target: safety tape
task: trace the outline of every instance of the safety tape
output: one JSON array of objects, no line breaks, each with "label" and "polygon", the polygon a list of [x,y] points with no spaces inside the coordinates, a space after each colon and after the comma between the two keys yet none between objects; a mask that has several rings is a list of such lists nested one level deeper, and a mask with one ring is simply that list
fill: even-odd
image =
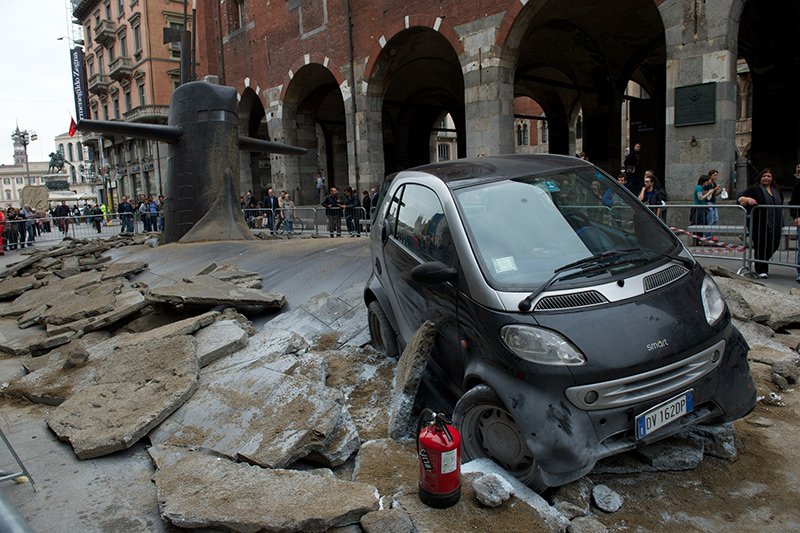
[{"label": "safety tape", "polygon": [[690,233],[689,231],[673,227],[669,228],[675,233],[688,235],[699,241],[718,247],[722,251],[727,251],[742,252],[748,248],[744,245],[728,243],[724,243],[712,238],[706,238]]}]

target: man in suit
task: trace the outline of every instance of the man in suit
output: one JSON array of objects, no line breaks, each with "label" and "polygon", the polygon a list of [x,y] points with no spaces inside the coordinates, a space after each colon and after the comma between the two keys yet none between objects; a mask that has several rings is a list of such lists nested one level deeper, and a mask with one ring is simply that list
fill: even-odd
[{"label": "man in suit", "polygon": [[274,192],[272,188],[269,188],[266,196],[261,207],[266,210],[265,216],[266,216],[269,229],[271,234],[274,234],[275,227],[274,224],[274,218],[276,213],[279,208],[278,198],[274,197]]}]

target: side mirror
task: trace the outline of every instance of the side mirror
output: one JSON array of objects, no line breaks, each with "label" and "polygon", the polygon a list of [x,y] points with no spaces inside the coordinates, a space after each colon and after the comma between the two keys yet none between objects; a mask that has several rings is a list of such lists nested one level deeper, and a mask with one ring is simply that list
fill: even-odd
[{"label": "side mirror", "polygon": [[453,282],[457,280],[457,271],[454,267],[449,267],[438,261],[434,261],[421,264],[415,267],[411,271],[411,277],[415,282],[425,284],[437,284],[447,282]]}]

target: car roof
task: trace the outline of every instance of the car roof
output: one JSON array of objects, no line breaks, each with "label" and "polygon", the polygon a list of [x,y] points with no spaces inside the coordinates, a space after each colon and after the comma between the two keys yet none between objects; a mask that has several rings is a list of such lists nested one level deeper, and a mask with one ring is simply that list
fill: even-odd
[{"label": "car roof", "polygon": [[479,183],[516,178],[551,172],[561,172],[574,169],[597,169],[589,163],[576,157],[548,154],[509,154],[505,155],[484,156],[434,163],[412,168],[408,171],[423,172],[439,178],[451,188],[459,188],[473,185]]}]

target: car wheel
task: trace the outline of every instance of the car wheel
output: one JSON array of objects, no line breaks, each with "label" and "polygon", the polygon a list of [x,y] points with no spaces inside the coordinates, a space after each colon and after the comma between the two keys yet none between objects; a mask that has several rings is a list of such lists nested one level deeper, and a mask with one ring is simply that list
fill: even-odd
[{"label": "car wheel", "polygon": [[462,442],[462,458],[463,462],[480,458],[489,458],[504,468],[523,483],[540,492],[549,487],[541,479],[541,471],[526,444],[513,417],[491,388],[485,385],[478,385],[464,394],[456,404],[453,417],[455,427],[461,432]]},{"label": "car wheel", "polygon": [[398,357],[398,350],[396,336],[381,306],[378,301],[372,301],[368,307],[368,320],[371,342],[374,348],[379,351],[390,357]]}]

